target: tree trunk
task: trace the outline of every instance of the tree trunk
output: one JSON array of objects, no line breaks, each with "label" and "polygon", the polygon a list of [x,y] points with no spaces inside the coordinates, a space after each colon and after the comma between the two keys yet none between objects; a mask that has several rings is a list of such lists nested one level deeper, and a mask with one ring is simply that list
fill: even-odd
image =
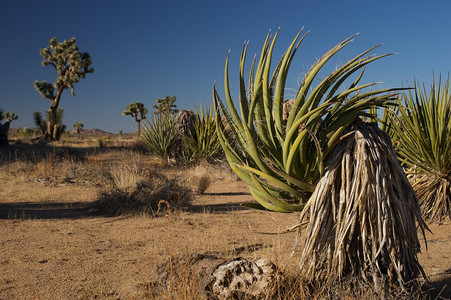
[{"label": "tree trunk", "polygon": [[53,124],[53,130],[52,135],[53,133],[52,138],[53,140],[58,141],[60,137],[59,131],[58,124]]},{"label": "tree trunk", "polygon": [[57,124],[55,124],[55,121],[57,117],[57,107],[53,106],[50,106],[50,115],[47,121],[47,128],[42,138],[42,140],[49,141],[56,141],[58,140],[57,135]]},{"label": "tree trunk", "polygon": [[4,124],[0,124],[0,147],[7,147],[8,145],[8,133],[10,125],[10,122],[8,121]]},{"label": "tree trunk", "polygon": [[141,133],[141,129],[140,122],[142,121],[137,121],[137,134],[138,140],[141,136],[140,131]]},{"label": "tree trunk", "polygon": [[418,228],[424,237],[424,231],[427,227],[422,218],[417,198],[398,161],[388,136],[375,125],[357,121],[349,129],[335,149],[327,163],[326,172],[317,185],[315,190],[301,214],[301,224],[308,220],[306,228],[301,231],[305,244],[301,257],[301,276],[308,282],[322,285],[345,278],[356,278],[374,287],[375,291],[380,291],[391,285],[403,288],[413,283],[419,274],[425,275],[417,257],[420,247],[417,232]]}]

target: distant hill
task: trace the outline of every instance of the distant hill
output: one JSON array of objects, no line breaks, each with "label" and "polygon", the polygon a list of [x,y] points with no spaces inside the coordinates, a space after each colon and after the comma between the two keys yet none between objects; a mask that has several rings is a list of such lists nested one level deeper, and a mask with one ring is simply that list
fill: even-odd
[{"label": "distant hill", "polygon": [[[89,129],[83,130],[82,129],[81,134],[86,135],[112,135],[112,133],[96,128],[94,129]],[[73,131],[70,131],[70,134],[77,134],[75,130],[71,130]]]},{"label": "distant hill", "polygon": [[[81,136],[84,137],[99,137],[108,135],[109,136],[119,136],[119,134],[117,133],[113,133],[109,132],[96,128],[94,129],[83,129],[81,132]],[[133,138],[136,134],[137,133],[131,132],[125,132],[121,135],[124,139]],[[72,130],[68,133],[71,135],[77,135],[76,130]]]},{"label": "distant hill", "polygon": [[[89,136],[98,137],[107,135],[116,136],[120,134],[116,133],[113,133],[96,128],[92,129],[82,129],[81,134],[81,136]],[[19,128],[10,128],[9,133],[10,137],[16,136],[18,129]],[[135,136],[137,134],[134,132],[124,132],[123,135],[124,138],[127,138]],[[77,135],[77,134],[74,128],[73,130],[67,131],[66,131],[69,135],[74,136],[72,135]]]}]

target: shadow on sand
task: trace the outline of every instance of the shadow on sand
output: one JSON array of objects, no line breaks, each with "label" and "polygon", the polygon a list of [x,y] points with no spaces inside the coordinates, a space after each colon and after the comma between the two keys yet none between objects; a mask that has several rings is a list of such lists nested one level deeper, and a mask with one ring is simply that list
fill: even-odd
[{"label": "shadow on sand", "polygon": [[[44,203],[21,202],[17,203],[0,203],[0,219],[23,220],[28,220],[39,219],[44,220],[57,219],[67,219],[71,220],[88,218],[103,217],[112,217],[110,216],[99,213],[95,208],[95,202],[81,202],[59,203]],[[197,205],[190,205],[182,210],[187,212],[198,213],[225,213],[242,210],[248,210],[249,208],[241,206],[239,203],[218,203],[220,204]]]},{"label": "shadow on sand", "polygon": [[439,278],[429,278],[430,282],[429,283],[425,283],[422,289],[428,293],[429,299],[451,299],[451,267],[443,273],[438,275]]},{"label": "shadow on sand", "polygon": [[78,219],[95,217],[96,215],[91,208],[92,204],[84,202],[60,203],[43,203],[22,202],[18,203],[0,203],[0,219],[19,219],[23,220],[32,219]]}]

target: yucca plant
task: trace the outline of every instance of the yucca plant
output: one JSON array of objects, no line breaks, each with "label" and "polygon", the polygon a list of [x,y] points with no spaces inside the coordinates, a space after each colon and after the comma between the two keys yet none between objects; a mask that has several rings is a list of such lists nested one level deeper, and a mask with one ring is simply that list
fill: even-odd
[{"label": "yucca plant", "polygon": [[271,69],[272,55],[278,32],[273,36],[268,34],[258,61],[253,60],[247,88],[244,75],[247,44],[241,52],[239,82],[240,86],[239,109],[235,106],[230,93],[228,70],[228,56],[226,60],[224,86],[227,108],[222,102],[215,88],[213,94],[219,140],[232,170],[243,180],[249,184],[251,193],[258,203],[249,206],[281,212],[302,211],[300,223],[306,227],[301,231],[304,241],[301,268],[302,277],[307,283],[318,284],[355,276],[365,282],[378,287],[388,278],[390,282],[403,286],[422,272],[416,255],[419,250],[416,223],[423,229],[424,225],[419,209],[418,202],[394,154],[389,137],[374,125],[363,122],[360,117],[375,118],[369,111],[377,107],[389,107],[396,100],[399,89],[370,90],[376,83],[360,84],[365,66],[388,55],[369,55],[377,46],[365,51],[339,67],[321,81],[318,74],[330,59],[353,40],[353,36],[336,45],[319,59],[304,77],[287,118],[283,119],[283,109],[285,85],[289,68],[295,54],[306,35],[301,30],[297,35],[273,70]]},{"label": "yucca plant", "polygon": [[[250,185],[252,195],[259,202],[260,207],[275,211],[286,212],[300,211],[313,192],[316,184],[324,172],[324,163],[346,128],[359,117],[369,115],[366,111],[372,107],[390,105],[395,96],[386,93],[397,89],[374,90],[364,91],[377,83],[359,85],[363,73],[362,69],[369,63],[388,55],[366,55],[378,46],[369,49],[338,68],[314,87],[313,82],[319,80],[318,73],[333,56],[352,41],[353,35],[330,50],[316,62],[305,76],[295,98],[293,106],[285,122],[282,116],[286,78],[292,60],[298,48],[306,35],[301,35],[301,29],[271,74],[272,54],[278,32],[272,37],[268,34],[262,50],[260,58],[255,68],[255,58],[252,63],[247,92],[244,76],[244,68],[247,49],[247,44],[243,48],[240,61],[240,94],[239,105],[240,115],[230,95],[227,57],[225,71],[225,92],[228,111],[215,89],[213,95],[220,141],[230,165],[240,178]],[[348,88],[344,88],[344,83],[357,71],[361,71]]]},{"label": "yucca plant", "polygon": [[51,126],[53,127],[47,129],[47,133],[51,136],[52,139],[58,141],[63,133],[65,132],[66,126],[67,125],[62,124],[63,117],[64,115],[64,111],[62,108],[58,108],[55,113],[50,109],[46,111],[46,116],[47,126]]},{"label": "yucca plant", "polygon": [[146,120],[141,136],[144,146],[147,150],[158,157],[169,161],[172,156],[173,151],[177,141],[177,132],[175,126],[174,119],[174,115],[170,114],[159,114],[153,116],[151,120]]},{"label": "yucca plant", "polygon": [[216,126],[213,107],[204,109],[201,103],[200,110],[196,108],[193,117],[192,131],[191,133],[182,137],[183,145],[183,153],[184,159],[188,162],[194,162],[202,159],[211,160],[215,160],[221,155],[222,151],[216,131]]},{"label": "yucca plant", "polygon": [[400,104],[395,112],[389,114],[389,122],[398,155],[400,160],[406,169],[414,189],[420,202],[423,218],[441,223],[446,217],[451,218],[451,99],[449,78],[442,84],[441,76],[437,84],[434,79],[429,92],[416,81],[413,89],[404,92],[400,100]]}]

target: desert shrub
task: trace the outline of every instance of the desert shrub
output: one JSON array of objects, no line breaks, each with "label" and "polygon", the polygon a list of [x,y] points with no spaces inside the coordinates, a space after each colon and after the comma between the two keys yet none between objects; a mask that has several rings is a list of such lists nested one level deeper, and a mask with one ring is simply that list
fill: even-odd
[{"label": "desert shrub", "polygon": [[100,213],[114,216],[121,215],[144,215],[155,216],[158,208],[158,204],[160,200],[165,200],[170,204],[171,208],[178,209],[185,207],[191,202],[193,195],[190,188],[181,184],[179,178],[172,178],[170,179],[163,175],[156,173],[149,178],[139,181],[134,188],[127,187],[127,189],[122,189],[117,186],[111,189],[101,191],[97,200],[94,205],[95,209]]},{"label": "desert shrub", "polygon": [[199,194],[200,195],[204,193],[210,185],[211,183],[211,177],[206,174],[196,175],[198,174],[193,174],[187,179],[187,183],[195,194]]},{"label": "desert shrub", "polygon": [[16,135],[23,138],[28,139],[33,136],[39,134],[39,132],[36,132],[36,130],[32,128],[22,127],[21,127],[17,130]]},{"label": "desert shrub", "polygon": [[148,170],[142,166],[139,166],[136,161],[135,163],[128,164],[122,163],[118,165],[111,166],[109,171],[113,187],[126,192],[129,191],[133,191],[141,181],[145,180],[148,176]]},{"label": "desert shrub", "polygon": [[97,139],[97,143],[99,148],[105,148],[112,144],[112,138],[109,136],[106,135],[98,138]]}]

